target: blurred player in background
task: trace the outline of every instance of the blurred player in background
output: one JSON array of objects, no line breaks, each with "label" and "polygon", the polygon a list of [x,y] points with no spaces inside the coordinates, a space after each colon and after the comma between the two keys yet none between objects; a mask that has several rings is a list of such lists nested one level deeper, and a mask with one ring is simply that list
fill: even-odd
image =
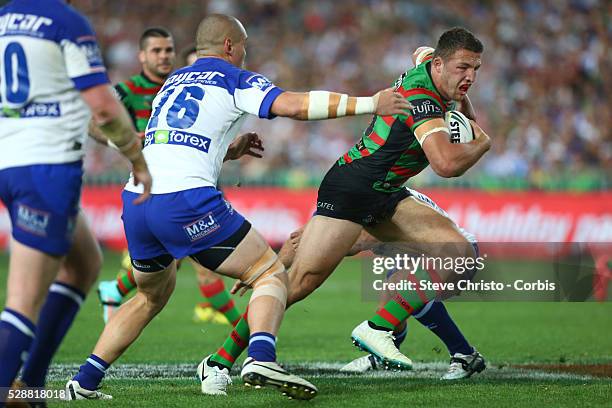
[{"label": "blurred player in background", "polygon": [[[127,109],[138,132],[143,136],[151,113],[151,105],[157,93],[170,73],[174,69],[176,53],[173,39],[171,33],[162,27],[153,27],[145,30],[140,37],[138,58],[142,66],[142,71],[138,74],[131,77],[126,81],[118,83],[115,88],[120,100]],[[240,317],[240,313],[226,288],[222,279],[194,262],[193,264],[198,276],[199,288],[206,302],[197,304],[194,311],[194,319],[198,321],[236,324]],[[106,324],[114,312],[121,304],[124,298],[137,288],[129,255],[126,250],[121,265],[121,269],[114,281],[101,281],[98,286],[98,295],[103,307],[103,317]],[[195,52],[184,52],[187,65],[191,65],[195,60]],[[106,139],[93,130],[92,134],[99,142],[106,143]]]},{"label": "blurred player in background", "polygon": [[14,0],[0,10],[0,20],[6,22],[0,34],[0,53],[3,76],[0,88],[2,126],[0,130],[0,147],[2,154],[0,165],[0,198],[9,211],[12,225],[12,235],[6,305],[0,316],[0,389],[4,393],[12,384],[25,359],[21,386],[43,387],[49,363],[69,328],[87,292],[96,279],[101,265],[100,250],[78,207],[81,188],[83,146],[91,113],[103,132],[132,163],[135,179],[143,185],[143,195],[135,199],[140,203],[147,198],[151,188],[151,178],[135,131],[124,109],[114,98],[93,32],[87,20],[63,1]]},{"label": "blurred player in background", "polygon": [[[411,106],[400,95],[389,89],[370,97],[357,98],[323,91],[285,92],[260,75],[243,69],[246,52],[247,32],[238,20],[230,16],[213,14],[206,17],[199,25],[196,39],[199,58],[195,64],[181,69],[168,78],[154,101],[152,114],[147,127],[144,151],[156,180],[151,201],[140,207],[132,205],[132,198],[140,189],[129,181],[123,194],[123,220],[137,286],[137,294],[123,305],[109,321],[90,356],[74,378],[65,385],[70,399],[111,398],[97,390],[108,368],[136,339],[144,328],[165,305],[174,289],[176,277],[176,259],[190,256],[205,267],[218,273],[240,279],[253,288],[247,318],[252,329],[248,348],[249,356],[242,368],[241,376],[249,385],[274,386],[290,397],[308,400],[316,395],[317,389],[307,381],[289,373],[276,363],[276,334],[284,315],[287,293],[287,273],[278,258],[258,232],[224,200],[216,187],[223,160],[248,113],[269,119],[280,116],[301,120],[315,120],[362,114],[400,114]],[[197,370],[200,379],[210,376],[226,379],[230,374],[203,361]]]}]

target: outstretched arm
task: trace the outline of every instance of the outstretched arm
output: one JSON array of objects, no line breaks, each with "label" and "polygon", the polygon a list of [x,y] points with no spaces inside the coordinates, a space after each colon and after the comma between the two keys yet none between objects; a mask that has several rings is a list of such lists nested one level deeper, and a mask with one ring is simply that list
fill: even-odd
[{"label": "outstretched arm", "polygon": [[278,96],[272,104],[271,111],[274,115],[300,120],[317,120],[365,114],[377,114],[382,116],[393,115],[405,115],[408,110],[412,108],[411,104],[397,92],[392,89],[388,88],[370,97],[355,97],[343,94],[326,91],[294,92],[284,92]]}]

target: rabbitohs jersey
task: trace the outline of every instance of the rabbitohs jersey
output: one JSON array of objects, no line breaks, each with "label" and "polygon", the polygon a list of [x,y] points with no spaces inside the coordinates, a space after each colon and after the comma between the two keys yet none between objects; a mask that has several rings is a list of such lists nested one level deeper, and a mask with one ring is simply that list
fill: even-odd
[{"label": "rabbitohs jersey", "polygon": [[138,132],[144,132],[146,128],[152,109],[152,103],[157,93],[160,89],[162,85],[154,82],[147,77],[142,71],[140,74],[132,76],[126,81],[118,83],[114,88],[120,100],[127,110]]},{"label": "rabbitohs jersey", "polygon": [[[171,193],[206,186],[216,187],[219,173],[229,146],[235,138],[248,114],[257,115],[261,118],[272,119],[271,105],[283,91],[261,75],[238,68],[219,58],[199,58],[193,65],[176,70],[166,81],[153,102],[153,110],[146,129],[143,153],[153,180],[152,194]],[[143,187],[134,185],[132,176],[125,189],[132,192],[142,192]]]},{"label": "rabbitohs jersey", "polygon": [[395,89],[415,106],[410,115],[374,116],[359,142],[338,160],[337,164],[342,167],[349,166],[353,168],[352,174],[357,174],[355,182],[362,188],[388,193],[398,192],[409,178],[419,173],[430,164],[414,133],[416,128],[427,121],[438,118],[444,119],[445,111],[454,109],[455,102],[443,100],[433,83],[430,70],[431,62],[427,61],[401,75],[395,83]]}]

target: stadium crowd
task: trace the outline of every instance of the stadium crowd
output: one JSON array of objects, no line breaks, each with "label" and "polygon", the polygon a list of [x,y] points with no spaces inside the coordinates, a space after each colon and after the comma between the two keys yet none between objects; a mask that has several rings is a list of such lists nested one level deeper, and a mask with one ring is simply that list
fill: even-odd
[{"label": "stadium crowd", "polygon": [[[162,25],[174,33],[178,51],[192,43],[196,27],[203,14],[217,12],[233,14],[243,21],[249,35],[247,68],[262,73],[282,88],[301,90],[319,88],[364,95],[391,85],[400,74],[411,66],[410,55],[418,45],[434,45],[441,32],[452,26],[461,25],[475,32],[484,42],[483,64],[476,85],[469,91],[481,125],[493,137],[494,147],[466,177],[445,182],[429,170],[414,180],[416,184],[473,185],[486,188],[503,187],[549,189],[564,188],[580,190],[609,188],[612,170],[612,118],[610,112],[612,89],[612,2],[601,0],[494,1],[358,0],[334,1],[266,0],[214,0],[204,1],[154,0],[126,2],[119,0],[75,0],[76,7],[89,16],[97,33],[113,81],[122,80],[139,71],[137,40],[144,27]],[[265,159],[248,161],[228,167],[223,182],[269,183],[298,187],[317,184],[330,164],[357,141],[368,119],[346,119],[316,123],[301,123],[285,119],[270,121],[252,120],[243,129],[256,131],[265,138]],[[85,168],[91,180],[108,180],[119,174],[125,175],[126,166],[118,155],[92,143]]]}]

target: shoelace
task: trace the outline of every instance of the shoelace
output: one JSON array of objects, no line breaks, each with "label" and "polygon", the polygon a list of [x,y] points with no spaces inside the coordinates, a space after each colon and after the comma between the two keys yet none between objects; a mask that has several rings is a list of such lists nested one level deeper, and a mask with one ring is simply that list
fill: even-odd
[{"label": "shoelace", "polygon": [[218,385],[222,386],[222,388],[224,388],[228,385],[232,384],[232,381],[230,376],[221,370],[219,368],[215,367],[214,372],[215,373],[214,378],[215,384]]},{"label": "shoelace", "polygon": [[395,346],[394,342],[396,338],[393,334],[392,330],[388,332],[385,332],[385,337],[387,337],[392,342],[393,348],[393,355],[401,355],[403,356]]},{"label": "shoelace", "polygon": [[459,371],[463,371],[463,367],[462,363],[456,362],[452,362],[449,367],[448,372],[454,373],[455,372]]}]

